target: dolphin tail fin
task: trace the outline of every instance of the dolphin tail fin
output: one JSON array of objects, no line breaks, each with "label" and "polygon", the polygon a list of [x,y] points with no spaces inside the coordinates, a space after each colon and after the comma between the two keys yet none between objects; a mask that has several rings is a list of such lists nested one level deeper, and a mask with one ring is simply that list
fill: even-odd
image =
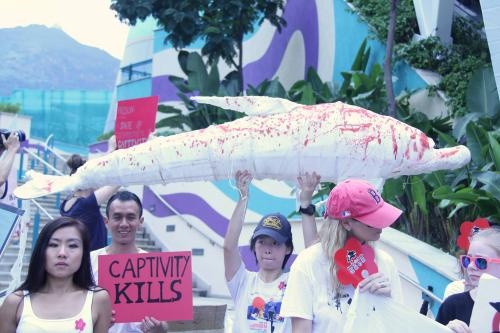
[{"label": "dolphin tail fin", "polygon": [[18,187],[14,191],[14,195],[21,199],[30,199],[40,197],[70,189],[71,185],[70,176],[63,176],[45,175],[32,170],[29,170],[26,175],[29,179],[26,183]]},{"label": "dolphin tail fin", "polygon": [[435,151],[436,160],[436,164],[439,164],[441,169],[457,169],[469,163],[471,159],[471,155],[470,151],[467,147],[462,145],[457,146],[437,149]]},{"label": "dolphin tail fin", "polygon": [[249,116],[261,116],[273,114],[289,112],[301,105],[282,98],[276,98],[264,96],[244,96],[228,97],[206,96],[194,96],[190,98],[199,103],[208,104],[227,109],[238,111],[246,114]]}]

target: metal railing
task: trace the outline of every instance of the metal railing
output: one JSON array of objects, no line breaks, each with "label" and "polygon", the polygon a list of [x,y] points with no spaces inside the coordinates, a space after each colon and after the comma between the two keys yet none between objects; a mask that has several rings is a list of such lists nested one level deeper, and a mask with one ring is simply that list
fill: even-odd
[{"label": "metal railing", "polygon": [[53,220],[53,216],[39,203],[34,199],[29,200],[37,207],[37,210],[34,215],[33,227],[32,246],[32,252],[34,248],[38,237],[40,226],[41,219],[40,212],[40,211],[46,215],[49,219],[49,220]]},{"label": "metal railing", "polygon": [[[64,174],[52,165],[50,164],[44,159],[40,157],[36,154],[32,152],[28,149],[26,148],[22,148],[22,150],[21,154],[25,153],[29,155],[33,158],[40,163],[44,164],[44,169],[49,169],[53,172],[59,175],[64,175]],[[21,155],[21,163],[23,160],[23,155]],[[22,173],[21,171],[21,176],[24,175],[23,171]],[[20,169],[23,168],[21,164]],[[45,172],[43,173],[48,173],[44,170]]]},{"label": "metal railing", "polygon": [[[58,159],[65,162],[65,159],[52,148],[54,139],[53,135],[51,134],[42,145],[36,145],[37,152],[35,153],[28,148],[30,147],[22,147],[20,151],[20,159],[18,175],[18,179],[21,180],[24,178],[24,159],[25,155],[29,155],[32,158],[31,163],[31,168],[34,169],[35,165],[42,163],[44,174],[47,174],[50,170],[52,174],[61,175],[65,174],[56,168],[56,164]],[[33,249],[39,234],[41,219],[42,217],[40,212],[50,220],[54,218],[36,199],[31,199],[30,201],[37,208],[34,214],[33,227],[32,249]],[[58,208],[60,203],[60,193],[56,193],[55,208]],[[53,160],[52,164],[48,163],[51,156],[53,156]]]},{"label": "metal railing", "polygon": [[53,162],[54,160],[54,167],[58,159],[64,163],[66,162],[66,159],[56,151],[53,149],[54,143],[54,138],[53,134],[50,134],[44,143],[44,158],[48,163],[49,153],[53,155],[54,157]]},{"label": "metal railing", "polygon": [[440,298],[433,293],[434,287],[430,285],[426,288],[422,286],[416,281],[411,278],[402,272],[398,272],[400,278],[406,281],[421,292],[421,297],[422,303],[419,311],[421,315],[427,316],[429,311],[433,308],[436,303],[439,307],[443,302],[444,300]]}]

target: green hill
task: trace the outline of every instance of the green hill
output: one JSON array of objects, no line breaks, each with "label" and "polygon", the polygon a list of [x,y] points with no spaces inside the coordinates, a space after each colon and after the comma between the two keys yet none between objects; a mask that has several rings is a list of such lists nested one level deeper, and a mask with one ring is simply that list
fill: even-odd
[{"label": "green hill", "polygon": [[119,68],[119,60],[100,49],[84,45],[79,43],[63,31],[57,28],[50,28],[40,25],[31,25],[26,27],[0,29],[0,95],[9,95],[13,90],[20,89],[77,89],[94,90],[99,89],[112,90],[115,84],[116,75]]}]

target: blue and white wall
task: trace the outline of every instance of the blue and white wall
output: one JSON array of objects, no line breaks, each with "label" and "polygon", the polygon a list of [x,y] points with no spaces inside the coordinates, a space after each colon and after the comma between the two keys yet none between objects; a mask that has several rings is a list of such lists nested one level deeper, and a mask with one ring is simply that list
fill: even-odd
[{"label": "blue and white wall", "polygon": [[[303,79],[309,67],[314,67],[324,81],[333,81],[338,84],[342,82],[341,72],[349,70],[361,43],[370,34],[368,25],[360,21],[358,16],[354,14],[344,0],[288,0],[283,14],[288,26],[280,33],[266,21],[252,34],[245,36],[243,57],[245,84],[257,85],[266,79],[278,78],[285,87],[290,87],[294,82]],[[116,96],[118,100],[158,95],[160,103],[174,103],[178,101],[177,90],[168,79],[169,74],[184,77],[177,60],[177,51],[168,44],[164,44],[165,32],[157,27],[151,18],[131,28],[121,66],[122,70],[117,80]],[[425,87],[426,83],[418,73],[403,63],[398,63],[394,69],[396,95],[404,90],[412,90]],[[385,46],[378,41],[370,39],[369,44],[372,49],[369,65],[384,62]],[[105,128],[109,130],[113,128],[116,109],[116,102],[111,107]],[[225,63],[219,62],[221,78],[231,70]],[[202,46],[201,39],[190,46],[189,51],[200,50]],[[133,75],[141,72],[146,75]]]},{"label": "blue and white wall", "polygon": [[[257,28],[253,34],[245,36],[243,57],[245,84],[257,85],[264,80],[277,77],[286,87],[303,78],[310,66],[315,67],[322,80],[341,83],[341,72],[349,70],[361,43],[369,34],[369,27],[360,21],[343,0],[289,0],[284,11],[287,26],[280,34],[268,22]],[[208,287],[210,295],[229,295],[224,282],[222,247],[224,234],[237,199],[237,193],[228,180],[210,183],[187,183],[160,185],[136,189],[144,201],[147,226],[164,250],[192,249],[193,253],[193,269],[197,282]],[[117,100],[157,95],[161,104],[178,104],[176,89],[168,79],[169,75],[184,76],[178,64],[176,51],[169,45],[164,44],[165,32],[156,28],[154,20],[149,20],[131,29],[116,90]],[[292,184],[268,181],[255,181],[252,187],[248,213],[240,241],[241,250],[248,268],[256,267],[253,256],[248,250],[248,243],[255,225],[264,214],[275,211],[288,215],[296,209]],[[452,274],[428,274],[428,262],[404,251],[405,246],[399,247],[391,243],[390,236],[384,242],[386,248],[396,256],[409,279],[425,287],[432,284],[440,297],[448,280],[453,278]],[[398,63],[394,69],[396,93],[425,87],[426,83],[418,73],[403,63]],[[376,40],[370,40],[371,54],[370,65],[384,62],[385,46]],[[295,247],[297,252],[304,248],[300,223],[292,219]],[[420,291],[412,288],[407,297],[408,304],[418,308],[421,303]],[[115,109],[111,108],[106,127],[111,130],[114,125]],[[231,70],[222,61],[219,65],[221,78]],[[199,50],[203,44],[199,41],[192,44],[190,50]],[[454,263],[453,258],[445,255],[441,262]]]}]

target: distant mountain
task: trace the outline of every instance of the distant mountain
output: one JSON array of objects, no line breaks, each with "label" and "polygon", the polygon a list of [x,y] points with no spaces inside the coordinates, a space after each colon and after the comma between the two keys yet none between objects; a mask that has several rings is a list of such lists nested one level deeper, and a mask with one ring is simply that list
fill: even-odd
[{"label": "distant mountain", "polygon": [[79,43],[63,31],[57,28],[51,28],[41,25],[32,25],[23,27],[0,29],[0,95],[9,95],[13,90],[20,89],[81,89],[90,90],[99,89],[112,90],[114,86],[120,61],[102,50],[97,48],[84,45]]}]

